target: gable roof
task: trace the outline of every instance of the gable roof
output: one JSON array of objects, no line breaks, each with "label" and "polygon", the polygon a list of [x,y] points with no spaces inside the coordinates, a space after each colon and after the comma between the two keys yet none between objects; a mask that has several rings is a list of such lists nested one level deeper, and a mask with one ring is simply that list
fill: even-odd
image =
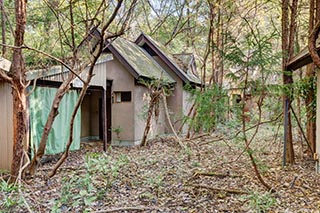
[{"label": "gable roof", "polygon": [[162,78],[165,82],[170,83],[175,83],[174,79],[154,60],[147,52],[136,44],[125,39],[120,37],[118,37],[113,41],[109,43],[106,48],[121,62],[136,79],[143,78],[154,79],[158,79]]},{"label": "gable roof", "polygon": [[167,66],[185,83],[189,83],[199,85],[201,85],[201,80],[196,76],[192,73],[187,73],[181,69],[174,59],[172,55],[171,54],[167,52],[166,48],[161,44],[152,39],[151,37],[143,33],[141,33],[139,37],[136,39],[135,43],[142,47],[146,44],[156,55],[160,57]]},{"label": "gable roof", "polygon": [[192,53],[182,53],[178,54],[173,54],[175,61],[183,71],[184,71],[189,75],[193,75],[197,76],[196,69],[195,57],[194,56]]}]

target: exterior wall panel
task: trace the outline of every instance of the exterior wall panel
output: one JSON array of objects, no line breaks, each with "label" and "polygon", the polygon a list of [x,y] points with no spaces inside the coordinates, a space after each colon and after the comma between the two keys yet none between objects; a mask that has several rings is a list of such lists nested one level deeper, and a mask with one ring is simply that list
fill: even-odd
[{"label": "exterior wall panel", "polygon": [[[183,83],[181,79],[164,63],[163,62],[157,55],[153,57],[160,65],[176,82],[175,88],[171,96],[167,97],[167,103],[172,123],[174,126],[175,130],[179,130],[181,123],[180,121],[183,116]],[[167,133],[171,133],[171,131],[168,127],[166,130]]]},{"label": "exterior wall panel", "polygon": [[[105,73],[105,77],[100,77],[105,83],[107,79],[108,80],[112,80],[112,100],[113,98],[112,107],[112,118],[111,125],[113,129],[120,128],[121,132],[118,134],[113,131],[112,134],[112,143],[118,145],[134,145],[134,135],[135,131],[134,120],[134,107],[135,83],[135,79],[117,59],[114,60],[98,65],[97,69],[101,72]],[[115,92],[125,92],[130,91],[132,98],[130,102],[124,102],[116,103],[114,95]],[[99,82],[99,79],[94,79],[94,82]],[[102,74],[99,76],[103,76]]]},{"label": "exterior wall panel", "polygon": [[0,129],[0,169],[4,169],[9,170],[11,166],[12,155],[13,149],[13,125],[12,121],[13,115],[13,101],[11,91],[11,87],[6,83],[0,81],[0,120],[2,124],[2,126]]},{"label": "exterior wall panel", "polygon": [[[136,86],[135,91],[134,104],[135,124],[134,122],[135,130],[135,141],[140,142],[141,142],[146,124],[146,120],[149,101],[150,98],[148,89],[146,87],[142,86]],[[149,134],[149,138],[152,138],[165,133],[166,119],[163,105],[162,100],[159,106],[159,114],[157,118],[153,116],[150,130]]]}]

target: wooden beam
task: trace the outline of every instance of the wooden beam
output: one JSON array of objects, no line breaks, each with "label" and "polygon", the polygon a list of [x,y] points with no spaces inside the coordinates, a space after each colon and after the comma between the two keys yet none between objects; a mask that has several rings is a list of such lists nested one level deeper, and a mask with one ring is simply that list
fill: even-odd
[{"label": "wooden beam", "polygon": [[[289,61],[286,67],[286,70],[296,70],[313,62],[308,49],[306,46],[303,50]],[[320,54],[320,47],[318,47],[317,50],[318,54]]]}]

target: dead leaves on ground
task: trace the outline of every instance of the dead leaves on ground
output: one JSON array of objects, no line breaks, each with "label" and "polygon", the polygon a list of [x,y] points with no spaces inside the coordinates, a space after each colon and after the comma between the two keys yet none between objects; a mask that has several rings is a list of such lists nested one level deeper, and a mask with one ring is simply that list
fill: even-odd
[{"label": "dead leaves on ground", "polygon": [[[91,173],[85,187],[80,186],[88,171],[85,165],[85,156],[102,154],[102,144],[99,142],[83,143],[80,151],[73,152],[59,171],[58,175],[48,180],[45,174],[52,165],[50,162],[44,165],[37,177],[30,183],[24,185],[23,192],[25,199],[34,212],[49,212],[62,198],[63,184],[71,183],[70,194],[71,198],[80,193],[88,199],[81,198],[78,203],[58,205],[56,210],[67,211],[113,212],[209,212],[233,211],[242,212],[252,211],[291,212],[303,212],[318,211],[320,207],[320,190],[319,176],[314,173],[312,162],[300,161],[297,165],[286,168],[281,167],[281,155],[280,146],[269,140],[268,150],[258,150],[257,158],[264,176],[277,192],[273,194],[267,193],[257,180],[246,155],[238,156],[241,151],[241,145],[228,141],[228,145],[222,141],[214,140],[212,136],[206,135],[190,140],[183,141],[188,145],[188,149],[181,149],[172,137],[152,140],[147,147],[112,147],[105,154],[111,167]],[[22,211],[26,209],[22,203],[15,211]],[[117,168],[111,168],[119,165],[119,160],[124,159],[123,164]],[[87,190],[89,184],[93,191]],[[72,181],[66,181],[76,179],[74,186]]]}]

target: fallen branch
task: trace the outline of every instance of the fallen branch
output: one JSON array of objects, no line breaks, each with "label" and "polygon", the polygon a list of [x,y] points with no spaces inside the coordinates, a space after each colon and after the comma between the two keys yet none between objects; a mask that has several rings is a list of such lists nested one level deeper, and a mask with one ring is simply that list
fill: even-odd
[{"label": "fallen branch", "polygon": [[190,186],[197,188],[203,188],[208,189],[213,191],[217,191],[224,192],[232,194],[248,194],[247,192],[235,189],[227,189],[212,187],[206,185],[198,184],[191,184]]},{"label": "fallen branch", "polygon": [[120,207],[118,208],[114,208],[103,210],[95,211],[92,213],[103,213],[112,212],[129,211],[139,211],[154,210],[158,210],[158,208],[156,207]]},{"label": "fallen branch", "polygon": [[203,137],[208,136],[211,134],[209,133],[203,133],[205,134],[201,134],[191,138],[187,138],[182,141],[189,141],[198,139]]},{"label": "fallen branch", "polygon": [[243,177],[240,175],[236,175],[227,173],[223,173],[209,172],[195,172],[193,175],[193,177],[204,176],[213,176],[221,178],[230,177]]}]

